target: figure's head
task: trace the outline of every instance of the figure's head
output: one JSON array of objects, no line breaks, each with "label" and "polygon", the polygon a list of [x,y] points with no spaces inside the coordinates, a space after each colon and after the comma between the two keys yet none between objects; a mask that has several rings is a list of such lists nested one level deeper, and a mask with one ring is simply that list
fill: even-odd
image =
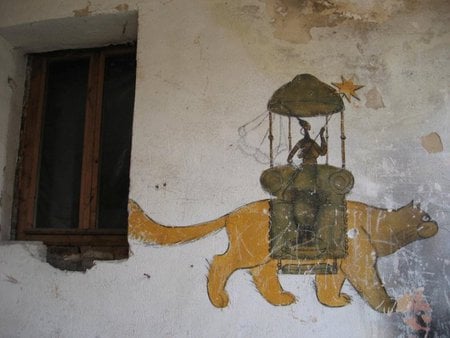
[{"label": "figure's head", "polygon": [[312,128],[311,127],[310,123],[309,123],[305,120],[298,118],[298,121],[300,125],[304,130],[308,131]]}]

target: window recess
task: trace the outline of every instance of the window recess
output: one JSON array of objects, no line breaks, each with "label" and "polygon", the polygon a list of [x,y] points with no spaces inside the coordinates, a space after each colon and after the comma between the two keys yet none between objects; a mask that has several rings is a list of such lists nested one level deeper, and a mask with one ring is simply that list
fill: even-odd
[{"label": "window recess", "polygon": [[63,51],[30,55],[28,89],[22,124],[21,143],[19,157],[17,193],[17,224],[16,231],[18,240],[37,240],[53,246],[127,246],[127,209],[133,110],[135,87],[136,57],[135,46],[113,46],[105,48]]}]

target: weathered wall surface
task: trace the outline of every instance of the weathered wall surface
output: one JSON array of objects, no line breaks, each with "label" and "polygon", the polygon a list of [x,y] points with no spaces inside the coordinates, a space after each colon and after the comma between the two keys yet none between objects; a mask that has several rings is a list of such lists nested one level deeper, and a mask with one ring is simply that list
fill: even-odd
[{"label": "weathered wall surface", "polygon": [[14,185],[15,165],[17,157],[19,135],[23,95],[24,76],[25,64],[25,58],[21,52],[15,50],[7,41],[0,37],[0,78],[0,168],[1,172],[0,177],[0,240],[8,240],[10,237],[11,213]]},{"label": "weathered wall surface", "polygon": [[[326,83],[339,82],[341,75],[365,86],[357,92],[361,99],[346,103],[347,166],[355,176],[355,186],[349,198],[385,208],[396,208],[414,199],[440,224],[440,232],[433,238],[413,244],[379,262],[381,275],[390,293],[396,297],[421,287],[432,309],[432,328],[440,337],[450,330],[449,297],[450,247],[448,243],[450,209],[448,205],[450,187],[449,162],[450,59],[448,55],[450,7],[447,1],[366,0],[312,1],[267,0],[203,1],[71,1],[11,1],[0,4],[0,34],[17,26],[55,19],[85,17],[139,10],[137,86],[133,140],[130,196],[139,202],[152,217],[166,224],[182,225],[214,218],[253,200],[268,198],[259,185],[259,174],[269,165],[265,162],[268,149],[260,144],[268,126],[249,123],[244,130],[239,128],[266,111],[266,104],[274,90],[300,73],[311,73]],[[207,262],[227,248],[227,234],[223,231],[206,239],[183,246],[160,248],[131,242],[133,255],[124,262],[100,262],[85,274],[57,271],[42,261],[42,249],[38,244],[7,243],[0,245],[0,325],[3,336],[121,337],[126,336],[190,336],[194,337],[342,335],[348,337],[376,337],[418,334],[405,322],[408,318],[403,314],[381,315],[370,309],[351,286],[346,284],[343,289],[353,297],[352,305],[335,309],[320,305],[315,298],[312,276],[281,276],[282,287],[298,295],[298,303],[287,307],[275,307],[265,302],[255,289],[246,271],[236,272],[229,281],[230,306],[220,311],[210,304],[206,291]],[[17,124],[12,135],[5,137],[3,122],[17,118],[17,111],[9,110],[10,97],[1,95],[1,154],[9,147],[17,147]],[[331,120],[330,162],[339,164],[338,120]],[[0,55],[12,64],[8,43],[1,40]],[[10,90],[5,82],[10,65],[0,72],[2,89]],[[313,121],[313,133],[317,133],[323,121]],[[275,160],[284,163],[287,154],[284,150]],[[9,214],[10,202],[0,210]],[[13,162],[9,157],[0,164]]]}]

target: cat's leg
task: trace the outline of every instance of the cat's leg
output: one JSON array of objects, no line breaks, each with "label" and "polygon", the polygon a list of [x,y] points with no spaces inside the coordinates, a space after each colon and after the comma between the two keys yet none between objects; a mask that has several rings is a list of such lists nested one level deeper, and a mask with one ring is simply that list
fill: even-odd
[{"label": "cat's leg", "polygon": [[349,241],[349,247],[348,256],[342,260],[341,269],[347,279],[358,292],[365,301],[375,310],[379,312],[386,313],[395,311],[396,305],[396,301],[388,295],[379,276],[376,265],[377,258],[376,253],[372,245],[368,236],[361,232],[358,238]]},{"label": "cat's leg", "polygon": [[227,281],[230,275],[239,268],[239,267],[235,260],[230,256],[226,253],[222,255],[218,255],[214,256],[213,260],[210,266],[208,277],[208,281],[207,286],[209,298],[213,305],[219,308],[222,308],[227,306],[229,302],[229,298],[225,288]]},{"label": "cat's leg", "polygon": [[257,289],[266,300],[270,303],[274,305],[288,305],[294,303],[296,299],[294,295],[290,293],[283,290],[279,282],[277,271],[277,260],[271,260],[266,263],[255,267],[250,270],[252,277]]},{"label": "cat's leg", "polygon": [[341,293],[342,286],[345,280],[345,274],[340,270],[335,274],[317,274],[315,278],[316,282],[316,294],[320,303],[332,307],[341,307],[347,305],[351,302],[351,297],[345,293]]}]

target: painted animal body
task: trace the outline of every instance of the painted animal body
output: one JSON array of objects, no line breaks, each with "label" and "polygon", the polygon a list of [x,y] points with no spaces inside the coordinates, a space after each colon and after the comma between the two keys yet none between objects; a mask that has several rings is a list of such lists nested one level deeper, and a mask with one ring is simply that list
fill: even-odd
[{"label": "painted animal body", "polygon": [[[277,275],[279,262],[270,257],[269,238],[270,217],[269,200],[263,200],[251,203],[215,220],[196,225],[180,227],[164,226],[150,219],[137,204],[130,200],[129,207],[129,237],[148,243],[168,245],[196,240],[225,227],[230,241],[227,251],[214,257],[210,267],[208,279],[208,294],[213,305],[220,308],[227,306],[229,301],[225,286],[230,275],[238,269],[249,269],[258,290],[269,303],[276,305],[289,305],[295,301],[294,295],[282,289]],[[376,266],[377,258],[393,253],[402,247],[416,240],[434,236],[438,230],[438,226],[427,214],[411,203],[397,210],[393,211],[372,207],[362,203],[348,201],[347,208],[349,234],[348,243],[348,256],[338,260],[338,271],[334,274],[316,274],[316,291],[318,299],[322,304],[332,307],[340,307],[350,303],[350,297],[340,291],[346,278],[374,310],[381,312],[391,312],[396,310],[397,304],[387,293],[380,279]],[[315,264],[315,260],[301,262]]]}]

